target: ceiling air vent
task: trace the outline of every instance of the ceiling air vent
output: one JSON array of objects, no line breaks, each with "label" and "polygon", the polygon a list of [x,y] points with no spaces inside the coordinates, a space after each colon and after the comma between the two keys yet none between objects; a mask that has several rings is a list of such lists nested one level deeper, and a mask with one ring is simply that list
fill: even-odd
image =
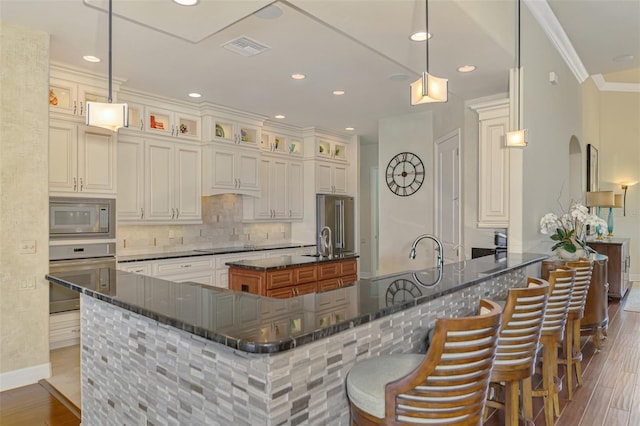
[{"label": "ceiling air vent", "polygon": [[253,56],[261,53],[269,48],[269,47],[249,38],[245,36],[241,36],[226,43],[221,45],[226,49],[239,54],[243,56]]}]

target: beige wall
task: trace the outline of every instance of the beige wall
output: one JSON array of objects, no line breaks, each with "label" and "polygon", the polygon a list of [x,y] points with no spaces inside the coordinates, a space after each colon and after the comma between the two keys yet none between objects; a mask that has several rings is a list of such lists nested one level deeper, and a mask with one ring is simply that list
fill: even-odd
[{"label": "beige wall", "polygon": [[[586,137],[598,142],[599,156],[600,190],[612,190],[616,193],[622,193],[621,182],[640,181],[640,92],[630,92],[598,91],[591,82],[585,86],[585,110],[590,111],[599,111],[589,116],[595,123],[589,125]],[[628,188],[626,200],[626,217],[621,209],[614,209],[614,236],[618,237],[631,238],[631,279],[640,280],[640,184]],[[602,215],[607,218],[608,212]]]},{"label": "beige wall", "polygon": [[[521,239],[523,252],[550,252],[552,242],[548,236],[540,233],[539,222],[543,215],[551,211],[558,212],[562,209],[568,209],[571,200],[569,167],[570,161],[569,143],[574,135],[581,144],[582,152],[586,154],[586,144],[582,135],[582,98],[580,85],[549,39],[529,12],[525,6],[522,10],[522,42],[521,58],[524,69],[524,127],[529,130],[529,144],[522,152],[522,207],[520,216],[512,217],[509,231],[512,240]],[[558,75],[558,84],[552,85],[548,80],[551,70]]]},{"label": "beige wall", "polygon": [[[48,101],[48,59],[49,39],[47,34],[0,22],[0,61],[3,67],[0,76],[0,273],[0,390],[24,385],[49,376],[48,315],[48,284],[44,277],[48,270]],[[19,244],[23,241],[36,241],[36,254],[19,254]]]}]

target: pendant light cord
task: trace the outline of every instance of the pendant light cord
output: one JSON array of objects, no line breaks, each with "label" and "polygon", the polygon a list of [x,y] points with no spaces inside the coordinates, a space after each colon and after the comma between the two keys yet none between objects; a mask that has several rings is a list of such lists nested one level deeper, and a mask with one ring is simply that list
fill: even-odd
[{"label": "pendant light cord", "polygon": [[112,103],[112,0],[109,0],[109,4],[108,27],[109,39],[108,48],[108,103]]},{"label": "pendant light cord", "polygon": [[426,36],[425,42],[426,48],[425,46],[426,56],[426,71],[428,74],[429,70],[429,35],[428,14],[428,0],[425,0],[425,31],[426,33],[425,38]]}]

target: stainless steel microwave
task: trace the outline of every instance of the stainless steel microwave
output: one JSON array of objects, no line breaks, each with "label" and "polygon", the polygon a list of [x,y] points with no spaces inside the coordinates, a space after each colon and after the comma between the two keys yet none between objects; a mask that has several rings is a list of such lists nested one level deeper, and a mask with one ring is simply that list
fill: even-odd
[{"label": "stainless steel microwave", "polygon": [[115,238],[115,199],[82,198],[60,197],[50,197],[49,210],[49,225],[50,239],[80,239],[91,238],[110,239]]}]

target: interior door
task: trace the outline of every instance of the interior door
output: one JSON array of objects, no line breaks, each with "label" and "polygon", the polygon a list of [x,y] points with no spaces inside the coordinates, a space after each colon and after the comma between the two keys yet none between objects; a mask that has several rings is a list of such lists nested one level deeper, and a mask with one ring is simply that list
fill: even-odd
[{"label": "interior door", "polygon": [[436,233],[442,241],[444,251],[443,258],[446,263],[457,262],[459,259],[457,251],[464,249],[460,246],[462,241],[461,204],[461,181],[460,130],[458,129],[438,139],[435,144],[436,172]]}]

